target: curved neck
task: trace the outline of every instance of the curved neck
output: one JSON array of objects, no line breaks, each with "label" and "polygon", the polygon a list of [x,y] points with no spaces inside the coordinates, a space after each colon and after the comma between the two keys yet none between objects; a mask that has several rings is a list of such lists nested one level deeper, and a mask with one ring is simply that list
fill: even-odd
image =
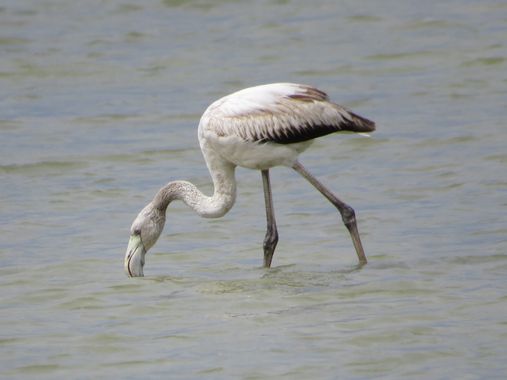
[{"label": "curved neck", "polygon": [[165,212],[166,209],[173,200],[180,200],[197,212],[200,216],[208,218],[217,218],[226,214],[232,207],[236,199],[235,165],[223,161],[219,162],[207,162],[213,181],[214,187],[214,192],[212,196],[206,196],[194,185],[187,181],[176,181],[170,182],[165,186],[159,190],[152,201],[153,207]]}]

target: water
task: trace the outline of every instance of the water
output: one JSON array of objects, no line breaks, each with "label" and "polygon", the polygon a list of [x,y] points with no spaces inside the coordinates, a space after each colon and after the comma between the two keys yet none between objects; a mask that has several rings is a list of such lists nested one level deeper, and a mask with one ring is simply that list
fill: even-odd
[{"label": "water", "polygon": [[[503,1],[315,1],[160,1],[130,2],[122,0],[76,2],[3,0],[0,4],[0,290],[1,297],[0,372],[1,378],[100,378],[321,379],[408,378],[461,379],[503,378],[507,372],[507,227],[506,223],[507,7]],[[123,258],[132,219],[163,183],[180,177],[192,181],[208,193],[212,190],[195,135],[199,116],[211,101],[238,88],[276,81],[292,81],[318,85],[337,101],[376,121],[379,129],[369,139],[347,135],[322,138],[301,158],[304,164],[357,210],[359,226],[370,263],[358,271],[351,241],[332,207],[294,172],[281,168],[273,170],[273,188],[280,238],[271,271],[262,269],[261,245],[265,224],[260,173],[238,169],[239,191],[236,207],[222,219],[204,221],[181,205],[171,205],[164,235],[147,257],[144,279],[128,279],[123,272]]]}]

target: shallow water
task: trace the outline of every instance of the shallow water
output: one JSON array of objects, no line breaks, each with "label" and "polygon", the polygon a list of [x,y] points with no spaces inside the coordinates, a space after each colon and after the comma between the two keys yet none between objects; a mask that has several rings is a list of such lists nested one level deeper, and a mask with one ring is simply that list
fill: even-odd
[{"label": "shallow water", "polygon": [[[139,4],[121,0],[76,2],[4,0],[0,5],[0,290],[0,377],[5,378],[277,378],[296,379],[431,378],[502,379],[507,371],[507,226],[506,221],[507,7],[503,1],[389,2],[279,1],[149,1]],[[329,93],[333,99],[376,121],[379,129],[369,138],[335,135],[320,139],[302,157],[303,164],[356,209],[369,264],[359,270],[350,240],[335,210],[293,171],[278,167],[271,172],[280,239],[271,270],[261,269],[265,218],[260,173],[238,169],[238,204],[222,219],[204,221],[180,204],[170,206],[164,235],[148,255],[144,279],[128,279],[123,272],[123,258],[132,219],[162,184],[183,177],[210,193],[212,189],[196,138],[197,121],[205,107],[216,98],[245,86],[276,81],[293,81],[316,85]]]}]

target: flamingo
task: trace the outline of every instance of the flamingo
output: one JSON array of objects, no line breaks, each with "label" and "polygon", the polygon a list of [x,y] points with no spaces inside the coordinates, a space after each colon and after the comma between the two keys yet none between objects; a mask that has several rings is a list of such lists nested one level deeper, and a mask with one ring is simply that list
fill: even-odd
[{"label": "flamingo", "polygon": [[361,266],[368,262],[360,239],[354,210],[330,191],[298,161],[298,156],[309,147],[315,138],[336,132],[347,131],[359,133],[375,131],[375,123],[354,113],[343,107],[330,101],[326,93],[312,86],[290,83],[274,83],[244,89],[221,98],[210,105],[201,117],[198,129],[198,140],[214,185],[213,196],[206,196],[192,183],[180,180],[170,182],[159,190],[151,202],[147,204],[137,216],[130,229],[130,237],[124,261],[125,273],[132,278],[142,276],[146,252],[155,244],[163,229],[168,205],[175,200],[181,200],[203,218],[220,218],[232,208],[236,198],[235,168],[239,166],[261,171],[266,209],[267,230],[263,244],[264,257],[263,266],[270,268],[278,237],[271,190],[269,169],[275,166],[291,167],[309,182],[339,210],[344,224],[349,232]]}]

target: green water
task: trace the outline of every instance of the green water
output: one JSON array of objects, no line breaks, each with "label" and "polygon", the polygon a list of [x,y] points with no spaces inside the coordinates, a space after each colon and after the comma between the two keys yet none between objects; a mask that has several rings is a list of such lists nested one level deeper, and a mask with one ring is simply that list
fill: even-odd
[{"label": "green water", "polygon": [[[21,378],[336,379],[502,379],[507,371],[507,153],[507,5],[501,1],[261,1],[257,2],[223,1],[3,1],[0,11],[0,378]],[[378,129],[370,139],[339,134],[320,139],[300,158],[307,168],[355,208],[369,264],[357,271],[355,251],[335,209],[297,174],[281,167],[271,172],[280,239],[271,270],[261,269],[265,219],[260,173],[238,169],[238,201],[225,218],[204,221],[180,204],[170,205],[164,234],[147,256],[144,279],[128,279],[123,272],[123,260],[132,219],[162,185],[173,179],[189,179],[209,194],[213,189],[197,143],[196,130],[201,112],[215,99],[237,89],[280,80],[313,84],[328,92],[332,99],[377,122]]]}]

